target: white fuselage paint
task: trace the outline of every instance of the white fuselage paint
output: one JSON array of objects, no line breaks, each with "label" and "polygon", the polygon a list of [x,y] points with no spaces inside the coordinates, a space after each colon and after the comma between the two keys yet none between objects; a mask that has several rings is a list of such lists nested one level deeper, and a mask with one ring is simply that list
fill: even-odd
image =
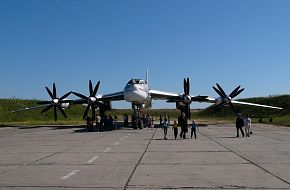
[{"label": "white fuselage paint", "polygon": [[149,97],[149,90],[148,86],[143,80],[139,79],[131,79],[127,84],[124,89],[124,98],[126,101],[138,104],[141,104],[145,102]]}]

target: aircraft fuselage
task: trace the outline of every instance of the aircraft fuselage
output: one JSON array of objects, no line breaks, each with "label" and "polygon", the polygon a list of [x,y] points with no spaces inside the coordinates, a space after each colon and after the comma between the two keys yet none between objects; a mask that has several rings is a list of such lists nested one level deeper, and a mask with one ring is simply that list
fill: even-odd
[{"label": "aircraft fuselage", "polygon": [[124,89],[124,99],[129,102],[131,102],[135,104],[142,104],[148,100],[149,96],[149,89],[147,84],[144,80],[138,79],[131,79],[127,84]]}]

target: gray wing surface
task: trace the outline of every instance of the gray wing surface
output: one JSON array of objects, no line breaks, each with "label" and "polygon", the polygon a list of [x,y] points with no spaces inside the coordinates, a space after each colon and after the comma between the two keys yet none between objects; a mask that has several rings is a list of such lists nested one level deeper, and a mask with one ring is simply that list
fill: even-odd
[{"label": "gray wing surface", "polygon": [[[280,109],[280,110],[284,108],[272,106],[260,104],[253,103],[240,101],[232,100],[231,99],[231,103],[236,104],[245,105],[252,106],[261,107],[275,109]],[[212,103],[216,103],[216,99],[211,97],[208,97],[200,101],[203,102]]]},{"label": "gray wing surface", "polygon": [[[149,92],[151,96],[152,99],[159,100],[157,99],[163,100],[167,100],[169,102],[179,102],[184,101],[183,95],[181,94],[168,92],[155,90],[150,90]],[[191,101],[200,102],[206,102],[208,97],[209,96],[191,96],[190,94],[191,100]]]},{"label": "gray wing surface", "polygon": [[[179,102],[184,101],[183,96],[182,94],[167,92],[155,90],[150,90],[151,98],[156,100],[160,99],[162,100],[166,100],[169,102]],[[190,95],[191,97],[191,101],[194,102],[200,102],[213,103],[217,103],[217,100],[214,98],[207,96],[194,96]],[[268,108],[275,109],[282,109],[284,108],[272,106],[260,104],[239,101],[231,100],[231,103],[236,104],[252,106]]]},{"label": "gray wing surface", "polygon": [[122,91],[118,92],[109,94],[102,95],[102,97],[97,100],[104,101],[117,101],[124,100],[124,91]]},{"label": "gray wing surface", "polygon": [[38,106],[27,108],[29,107],[21,109],[12,111],[12,113],[25,111],[30,110],[42,108],[49,106],[51,104],[46,104],[44,105]]},{"label": "gray wing surface", "polygon": [[251,103],[239,101],[232,100],[231,102],[234,104],[248,105],[253,106],[262,107],[276,109],[284,109],[280,107],[271,106],[260,104]]},{"label": "gray wing surface", "polygon": [[161,100],[169,100],[170,98],[179,97],[181,96],[179,95],[181,94],[168,92],[156,90],[149,90],[149,94],[150,93],[152,99],[156,100],[160,99]]}]

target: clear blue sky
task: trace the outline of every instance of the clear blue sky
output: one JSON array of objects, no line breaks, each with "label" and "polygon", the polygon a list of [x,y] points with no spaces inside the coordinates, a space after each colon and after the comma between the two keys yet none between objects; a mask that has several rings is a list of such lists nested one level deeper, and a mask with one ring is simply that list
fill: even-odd
[{"label": "clear blue sky", "polygon": [[[133,77],[144,78],[146,68],[149,68],[150,85],[152,89],[174,92],[183,92],[183,77],[191,77],[191,94],[217,96],[212,87],[217,82],[221,84],[228,93],[238,85],[242,85],[246,89],[238,98],[286,94],[290,93],[290,0],[123,0],[88,0],[84,1],[66,0],[0,0],[0,98],[49,99],[45,86],[51,87],[55,81],[60,95],[68,91],[77,91],[88,95],[88,80],[101,81],[99,93],[109,93],[122,90],[127,81]],[[174,107],[173,104],[154,102],[154,108]],[[128,103],[118,103],[116,107],[131,107]],[[191,107],[201,107],[198,103]]]}]

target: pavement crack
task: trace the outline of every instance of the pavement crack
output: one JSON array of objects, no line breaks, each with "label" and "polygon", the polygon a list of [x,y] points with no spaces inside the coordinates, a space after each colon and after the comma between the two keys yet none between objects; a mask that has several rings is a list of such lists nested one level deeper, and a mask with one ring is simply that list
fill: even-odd
[{"label": "pavement crack", "polygon": [[128,188],[128,184],[129,184],[132,178],[132,177],[136,170],[138,166],[139,164],[140,166],[141,161],[143,158],[148,149],[148,148],[152,141],[157,131],[157,128],[156,128],[149,141],[145,149],[137,163],[134,168],[127,181],[126,182],[125,187],[124,185],[124,190],[126,190]]},{"label": "pavement crack", "polygon": [[201,133],[199,133],[203,136],[213,141],[219,145],[233,153],[252,164],[257,167],[268,173],[273,176],[287,184],[290,185],[290,182],[289,182],[282,178],[278,176],[272,172],[266,169],[259,165],[260,164],[255,163],[249,159],[240,154],[233,150],[228,147],[227,147],[213,138],[205,135]]}]

